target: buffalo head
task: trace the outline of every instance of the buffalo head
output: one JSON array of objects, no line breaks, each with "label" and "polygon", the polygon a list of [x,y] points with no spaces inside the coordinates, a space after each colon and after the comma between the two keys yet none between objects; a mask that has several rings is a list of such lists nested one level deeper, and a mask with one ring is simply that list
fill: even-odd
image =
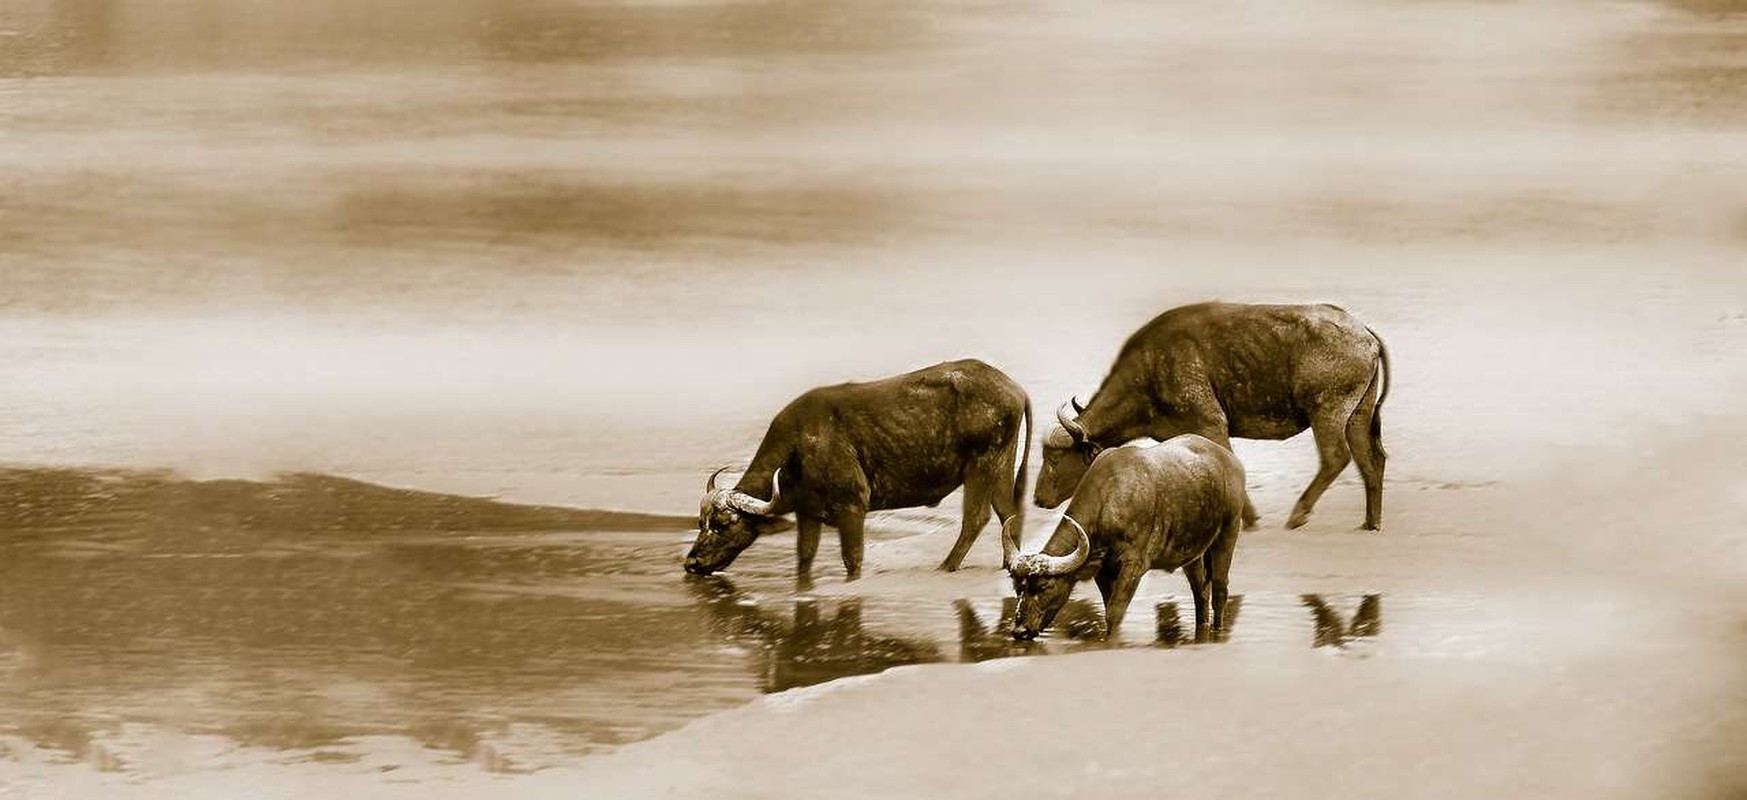
[{"label": "buffalo head", "polygon": [[699,527],[696,539],[684,562],[684,568],[689,573],[705,575],[727,568],[744,549],[752,544],[762,533],[781,524],[775,512],[780,496],[780,470],[772,476],[772,497],[768,500],[761,500],[737,489],[719,489],[716,480],[724,469],[718,469],[708,478],[700,506]]},{"label": "buffalo head", "polygon": [[1068,601],[1077,580],[1076,572],[1086,563],[1091,551],[1090,539],[1083,527],[1069,516],[1063,515],[1064,522],[1072,526],[1078,535],[1075,551],[1067,555],[1053,556],[1043,552],[1021,553],[1017,540],[1009,533],[1010,523],[1020,515],[1015,514],[1004,524],[1002,534],[1004,562],[1012,580],[1018,600],[1011,633],[1015,639],[1030,640],[1047,628]]},{"label": "buffalo head", "polygon": [[1102,448],[1090,439],[1077,417],[1084,409],[1075,398],[1057,410],[1058,426],[1044,438],[1041,467],[1034,491],[1034,502],[1041,508],[1054,508],[1073,495],[1085,472]]}]

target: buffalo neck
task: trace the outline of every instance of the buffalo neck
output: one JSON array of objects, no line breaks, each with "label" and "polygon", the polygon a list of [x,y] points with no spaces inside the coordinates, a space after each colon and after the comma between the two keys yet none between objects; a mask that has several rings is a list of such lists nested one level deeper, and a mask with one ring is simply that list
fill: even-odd
[{"label": "buffalo neck", "polygon": [[1111,386],[1108,381],[1094,397],[1077,420],[1085,429],[1089,439],[1105,447],[1116,446],[1137,438],[1149,435],[1153,423],[1150,401],[1131,390],[1118,386]]},{"label": "buffalo neck", "polygon": [[[735,489],[762,499],[769,499],[775,487],[774,474],[789,462],[794,449],[788,433],[773,425],[764,438],[748,467],[736,484]],[[788,476],[791,481],[798,476]]]}]

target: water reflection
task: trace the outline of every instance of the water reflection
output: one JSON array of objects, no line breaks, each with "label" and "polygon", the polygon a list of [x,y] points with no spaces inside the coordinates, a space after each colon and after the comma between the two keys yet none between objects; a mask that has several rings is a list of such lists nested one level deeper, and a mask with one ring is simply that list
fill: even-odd
[{"label": "water reflection", "polygon": [[[1083,599],[1070,600],[1060,613],[1044,639],[1022,642],[1013,640],[1010,633],[1017,602],[1015,598],[1004,598],[999,618],[993,626],[986,624],[968,599],[956,600],[953,605],[959,623],[960,661],[980,661],[1007,656],[1076,651],[1090,648],[1124,646],[1122,638],[1106,639],[1103,616],[1097,603]],[[1186,632],[1179,604],[1175,601],[1159,602],[1155,607],[1155,638],[1148,644],[1166,649],[1189,643],[1215,643],[1228,641],[1239,620],[1244,600],[1242,594],[1228,597],[1226,609],[1227,627],[1219,632],[1203,627]],[[1048,643],[1052,640],[1067,642],[1064,647],[1051,647]]]},{"label": "water reflection", "polygon": [[[934,642],[875,633],[864,629],[862,598],[854,597],[829,602],[805,597],[792,600],[787,614],[761,606],[724,576],[687,576],[711,619],[710,628],[737,642],[752,645],[753,672],[761,677],[763,691],[772,692],[812,685],[843,677],[879,672],[895,666],[942,661],[944,657]],[[823,606],[834,606],[835,611],[827,616]]]},{"label": "water reflection", "polygon": [[1227,598],[1225,609],[1225,627],[1216,631],[1204,626],[1193,627],[1192,636],[1185,636],[1181,613],[1177,602],[1161,602],[1155,606],[1156,645],[1163,648],[1172,648],[1185,643],[1215,643],[1228,641],[1238,624],[1244,602],[1244,595],[1232,595]]},{"label": "water reflection", "polygon": [[1344,622],[1341,614],[1318,594],[1305,594],[1300,597],[1302,605],[1311,611],[1314,624],[1313,647],[1342,646],[1357,638],[1374,637],[1381,633],[1381,596],[1377,594],[1368,594],[1363,597],[1350,623]]},{"label": "water reflection", "polygon": [[[954,601],[953,607],[958,620],[959,661],[977,662],[1006,657],[1070,651],[1103,647],[1101,614],[1091,602],[1081,599],[1070,600],[1059,613],[1055,623],[1040,639],[1024,641],[1013,640],[1011,630],[1017,607],[1017,598],[1003,598],[1000,615],[993,625],[986,624],[967,598]],[[1066,642],[1061,647],[1051,647],[1051,639]]]},{"label": "water reflection", "polygon": [[297,476],[271,482],[182,480],[168,474],[0,469],[0,739],[26,743],[45,758],[105,770],[150,771],[134,735],[205,735],[321,761],[357,760],[362,736],[398,736],[419,743],[438,760],[471,762],[494,772],[533,769],[660,732],[763,694],[906,665],[1226,641],[1297,643],[1309,608],[1317,647],[1381,632],[1380,597],[1338,601],[1317,595],[1229,598],[1229,629],[1216,636],[1193,629],[1186,599],[1156,602],[1152,631],[1137,617],[1125,637],[1106,640],[1100,602],[1073,599],[1042,641],[1023,643],[1011,639],[1015,599],[976,594],[955,600],[890,593],[825,599],[790,592],[789,554],[779,548],[751,553],[740,586],[724,575],[675,581],[666,559],[682,521],[518,506],[470,498],[397,490],[323,476]]}]

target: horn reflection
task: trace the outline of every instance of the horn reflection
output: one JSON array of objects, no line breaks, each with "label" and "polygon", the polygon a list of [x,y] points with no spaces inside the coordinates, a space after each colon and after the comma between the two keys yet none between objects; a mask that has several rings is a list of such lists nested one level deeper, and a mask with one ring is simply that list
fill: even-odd
[{"label": "horn reflection", "polygon": [[1344,622],[1342,616],[1318,594],[1305,594],[1300,596],[1301,604],[1311,611],[1314,627],[1312,646],[1318,648],[1327,646],[1342,647],[1357,638],[1374,637],[1381,633],[1381,600],[1379,594],[1368,594],[1362,598],[1350,624]]}]

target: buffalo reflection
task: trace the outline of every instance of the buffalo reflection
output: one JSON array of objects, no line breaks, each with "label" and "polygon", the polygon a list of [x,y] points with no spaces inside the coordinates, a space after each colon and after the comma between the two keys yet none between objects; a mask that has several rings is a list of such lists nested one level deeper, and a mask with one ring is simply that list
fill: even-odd
[{"label": "buffalo reflection", "polygon": [[[713,629],[736,643],[757,644],[755,672],[761,676],[763,692],[772,693],[855,675],[875,673],[897,666],[946,660],[935,643],[872,633],[863,628],[862,599],[854,597],[829,602],[808,598],[794,599],[789,616],[760,606],[723,576],[688,576]],[[835,605],[835,612],[828,617],[821,610],[823,605]]]},{"label": "buffalo reflection", "polygon": [[[1010,634],[1017,607],[1017,598],[1007,597],[1003,601],[999,618],[993,626],[986,625],[967,598],[956,600],[953,605],[958,617],[960,646],[959,661],[978,662],[998,658],[1047,652],[1043,640],[1014,640]],[[1095,649],[1105,646],[1101,640],[1102,620],[1097,608],[1089,601],[1076,599],[1064,606],[1051,630],[1071,642],[1066,648],[1067,652],[1085,649]]]},{"label": "buffalo reflection", "polygon": [[[724,576],[687,576],[688,587],[698,597],[707,628],[751,653],[753,671],[766,694],[812,685],[839,678],[880,672],[896,666],[946,661],[979,662],[1015,656],[1071,653],[1122,646],[1120,638],[1105,640],[1103,617],[1095,602],[1074,599],[1060,612],[1049,639],[1017,642],[1010,637],[1017,599],[1003,598],[999,615],[991,624],[967,598],[951,603],[957,620],[958,650],[955,658],[928,635],[896,636],[866,630],[861,597],[827,600],[803,598],[762,605]],[[1381,595],[1365,595],[1349,622],[1318,594],[1300,595],[1300,604],[1312,611],[1313,647],[1341,646],[1356,638],[1377,636],[1381,630]],[[1190,625],[1178,600],[1155,604],[1155,630],[1149,646],[1168,649],[1188,644],[1226,643],[1240,621],[1245,601],[1243,594],[1227,598],[1225,630],[1215,631]]]},{"label": "buffalo reflection", "polygon": [[[979,661],[1002,657],[1047,652],[1038,642],[1013,641],[1009,634],[1018,600],[1004,597],[999,620],[992,627],[985,624],[967,599],[959,599],[953,604],[959,619],[960,661]],[[1217,633],[1203,626],[1186,635],[1178,603],[1171,601],[1158,603],[1155,608],[1156,620],[1154,646],[1170,648],[1186,643],[1213,643],[1226,641],[1239,618],[1243,604],[1243,595],[1228,597],[1225,613],[1228,626]],[[1077,599],[1069,602],[1063,609],[1052,628],[1056,635],[1071,642],[1060,652],[1069,652],[1115,645],[1119,640],[1104,641],[1104,621],[1096,605],[1090,601]]]},{"label": "buffalo reflection", "polygon": [[1302,605],[1311,611],[1315,627],[1312,648],[1331,646],[1340,647],[1357,638],[1377,636],[1381,631],[1381,602],[1379,594],[1368,594],[1362,598],[1350,624],[1343,622],[1343,617],[1318,594],[1305,594],[1300,597]]},{"label": "buffalo reflection", "polygon": [[1155,607],[1155,645],[1162,648],[1172,648],[1185,643],[1220,643],[1228,641],[1239,619],[1244,602],[1244,595],[1232,595],[1227,598],[1224,610],[1225,626],[1218,630],[1213,630],[1204,625],[1194,627],[1192,637],[1185,636],[1178,605],[1175,601],[1158,603]]}]

